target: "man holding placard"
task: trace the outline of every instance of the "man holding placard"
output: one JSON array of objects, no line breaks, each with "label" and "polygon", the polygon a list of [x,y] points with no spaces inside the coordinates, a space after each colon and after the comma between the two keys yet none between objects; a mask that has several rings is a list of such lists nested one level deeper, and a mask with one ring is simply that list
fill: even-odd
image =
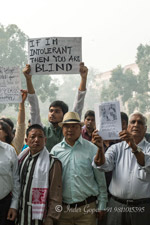
[{"label": "man holding placard", "polygon": [[[58,123],[62,121],[63,117],[63,116],[68,110],[68,106],[62,101],[55,101],[50,105],[49,110],[48,118],[50,123],[49,127],[44,127],[46,134],[47,139],[46,146],[49,151],[51,151],[52,147],[61,141],[62,141],[63,137],[62,130],[58,125]],[[30,74],[30,65],[26,65],[26,66],[23,71],[24,74],[26,79],[28,92],[28,98],[31,108],[31,123],[34,124],[39,124],[41,125],[40,113],[38,101],[32,82],[32,77]],[[88,70],[86,66],[84,66],[84,63],[80,63],[80,69],[79,69],[81,77],[81,80],[76,101],[73,111],[78,112],[81,118],[81,115],[84,103],[84,100],[86,92],[86,85]]]},{"label": "man holding placard", "polygon": [[137,112],[132,114],[129,119],[129,124],[127,130],[124,130],[119,133],[122,142],[115,144],[108,148],[107,152],[104,154],[103,140],[97,133],[93,134],[93,143],[97,145],[98,149],[97,153],[94,159],[93,164],[94,168],[97,167],[101,171],[113,171],[112,178],[109,189],[111,196],[108,207],[107,225],[113,225],[111,224],[120,225],[128,224],[135,225],[149,225],[150,217],[150,151],[150,145],[144,138],[147,127],[146,123],[146,119],[141,113]]}]

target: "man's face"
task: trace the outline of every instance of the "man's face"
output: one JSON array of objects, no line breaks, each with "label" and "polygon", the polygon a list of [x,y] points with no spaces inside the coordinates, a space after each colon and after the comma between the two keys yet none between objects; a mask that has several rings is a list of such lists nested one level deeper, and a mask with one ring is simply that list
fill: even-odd
[{"label": "man's face", "polygon": [[38,129],[31,129],[33,130],[29,131],[28,137],[25,139],[27,144],[28,145],[30,149],[32,154],[35,154],[42,150],[44,148],[46,141],[46,139],[42,130]]},{"label": "man's face", "polygon": [[141,116],[137,114],[136,114],[132,116],[129,122],[128,128],[127,130],[132,134],[134,138],[139,138],[137,139],[142,140],[144,138],[146,130],[147,129]]},{"label": "man's face", "polygon": [[81,128],[80,124],[74,123],[69,123],[71,124],[67,123],[69,124],[64,124],[62,129],[63,133],[64,136],[67,143],[69,144],[73,143],[71,144],[74,144],[76,140],[80,137],[81,132]]},{"label": "man's face", "polygon": [[63,112],[61,108],[59,107],[50,107],[48,115],[48,118],[49,122],[53,123],[51,124],[56,124],[62,121],[63,119]]},{"label": "man's face", "polygon": [[91,116],[87,116],[84,121],[84,123],[87,129],[92,130],[96,129],[95,128],[95,117]]}]

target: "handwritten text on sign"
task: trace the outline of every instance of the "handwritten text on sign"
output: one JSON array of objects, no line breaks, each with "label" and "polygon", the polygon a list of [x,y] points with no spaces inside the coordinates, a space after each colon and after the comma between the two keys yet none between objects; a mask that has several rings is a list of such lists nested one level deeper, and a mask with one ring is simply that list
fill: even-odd
[{"label": "handwritten text on sign", "polygon": [[79,72],[79,65],[82,60],[81,53],[81,38],[77,37],[50,37],[52,38],[48,38],[30,39],[28,41],[28,47],[29,63],[31,66],[31,73],[32,75],[37,74],[78,74]]},{"label": "handwritten text on sign", "polygon": [[9,67],[3,68],[5,67],[0,67],[0,103],[17,103],[21,102],[21,95],[20,91],[21,87],[20,72],[18,67],[14,67],[10,68]]}]

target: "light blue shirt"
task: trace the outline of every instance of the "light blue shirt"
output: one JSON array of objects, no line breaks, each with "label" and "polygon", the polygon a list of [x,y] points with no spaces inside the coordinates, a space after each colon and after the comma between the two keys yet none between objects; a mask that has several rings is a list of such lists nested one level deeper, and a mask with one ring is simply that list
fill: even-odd
[{"label": "light blue shirt", "polygon": [[[115,144],[108,148],[107,152],[105,153],[106,163],[99,167],[100,171],[113,171],[112,178],[109,188],[111,194],[119,198],[126,199],[133,199],[150,198],[150,143],[148,143],[144,138],[138,145],[142,150],[145,155],[145,166],[143,167],[138,164],[136,158],[128,144],[124,141],[117,144]],[[96,168],[94,161],[93,162],[93,166]]]},{"label": "light blue shirt", "polygon": [[66,143],[65,138],[60,143],[53,147],[51,153],[55,155],[62,163],[63,172],[62,176],[63,182],[63,202],[70,204],[79,202],[84,201],[87,197],[94,196],[98,196],[98,209],[103,211],[106,207],[107,197],[107,192],[105,178],[104,173],[99,171],[92,167],[92,162],[93,158],[97,151],[97,147],[90,142],[84,139],[80,136],[78,140],[75,142],[74,146],[70,146],[70,145]]}]

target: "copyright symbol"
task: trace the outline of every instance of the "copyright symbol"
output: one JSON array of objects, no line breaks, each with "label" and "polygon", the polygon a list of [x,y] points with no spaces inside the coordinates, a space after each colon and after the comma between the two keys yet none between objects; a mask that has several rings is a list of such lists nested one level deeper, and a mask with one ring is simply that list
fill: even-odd
[{"label": "copyright symbol", "polygon": [[63,208],[61,205],[57,205],[55,208],[55,211],[58,212],[62,212]]}]

